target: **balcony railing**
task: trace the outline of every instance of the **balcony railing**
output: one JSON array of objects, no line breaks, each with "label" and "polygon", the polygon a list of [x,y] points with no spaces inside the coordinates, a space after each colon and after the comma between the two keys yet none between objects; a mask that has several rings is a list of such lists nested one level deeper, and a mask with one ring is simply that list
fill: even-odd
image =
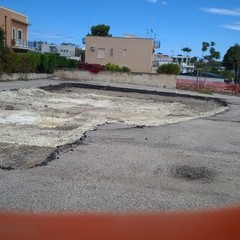
[{"label": "balcony railing", "polygon": [[13,39],[12,42],[12,46],[13,48],[28,49],[28,41],[27,40],[17,39]]},{"label": "balcony railing", "polygon": [[155,50],[156,48],[160,48],[161,42],[156,40],[154,42],[154,46]]}]

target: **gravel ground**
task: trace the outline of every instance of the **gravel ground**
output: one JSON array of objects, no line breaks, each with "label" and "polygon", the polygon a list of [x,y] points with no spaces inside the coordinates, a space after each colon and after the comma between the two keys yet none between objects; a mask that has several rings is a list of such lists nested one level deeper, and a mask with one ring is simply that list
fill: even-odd
[{"label": "gravel ground", "polygon": [[[111,123],[100,126],[91,131],[87,131],[85,136],[79,143],[62,148],[51,162],[44,166],[27,169],[18,168],[12,171],[0,170],[0,210],[39,212],[40,211],[53,212],[118,212],[141,211],[148,212],[223,207],[240,203],[240,163],[240,131],[239,124],[240,120],[239,97],[225,97],[229,105],[229,110],[213,116],[204,116],[190,120],[157,126],[147,126],[118,123]],[[25,148],[19,152],[25,151],[29,161],[34,159],[34,153],[40,149],[33,150]],[[42,152],[46,156],[54,149],[45,147]],[[4,144],[0,146],[7,152],[9,146]],[[16,155],[12,154],[12,158],[16,159]],[[40,151],[37,156],[42,156]]]},{"label": "gravel ground", "polygon": [[53,86],[47,91],[43,89],[36,88],[22,89],[11,91],[6,91],[0,92],[0,143],[4,143],[0,147],[0,168],[5,169],[25,169],[40,165],[51,156],[64,145],[78,142],[80,138],[84,138],[85,133],[107,123],[123,123],[129,126],[158,126],[166,124],[180,122],[205,116],[209,116],[227,109],[221,103],[211,100],[207,101],[193,98],[147,94],[142,94],[134,92],[127,92],[87,89],[76,87],[65,87]]}]

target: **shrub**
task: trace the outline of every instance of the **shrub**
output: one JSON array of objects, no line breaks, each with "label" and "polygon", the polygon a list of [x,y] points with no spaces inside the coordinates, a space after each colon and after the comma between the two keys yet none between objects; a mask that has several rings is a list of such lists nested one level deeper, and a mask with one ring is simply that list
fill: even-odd
[{"label": "shrub", "polygon": [[168,64],[164,64],[158,67],[157,72],[159,74],[179,74],[180,70],[180,69],[179,65],[172,63]]},{"label": "shrub", "polygon": [[26,53],[14,53],[7,49],[7,48],[5,49],[4,50],[4,54],[0,54],[0,73],[9,73],[7,74],[16,73],[28,73],[32,72],[41,73],[53,73],[55,69],[55,68],[60,67],[71,68],[75,68],[76,64],[75,60],[68,59],[57,54],[44,53],[44,54],[30,52]]},{"label": "shrub", "polygon": [[104,65],[96,64],[84,63],[80,62],[77,67],[80,70],[90,71],[89,72],[97,74],[98,73],[101,71],[105,71],[105,67]]},{"label": "shrub", "polygon": [[121,70],[123,71],[121,72],[131,72],[130,68],[129,68],[125,66],[123,66]]},{"label": "shrub", "polygon": [[106,71],[121,71],[121,67],[120,69],[119,65],[108,63],[106,66]]},{"label": "shrub", "polygon": [[106,66],[106,71],[122,72],[131,72],[131,70],[127,67],[126,66],[120,67],[119,65],[108,63]]},{"label": "shrub", "polygon": [[13,60],[13,55],[12,51],[8,48],[3,48],[2,50],[1,48],[0,55],[0,73],[4,73],[11,74],[13,71],[14,65],[12,64]]},{"label": "shrub", "polygon": [[37,67],[40,63],[40,54],[30,53],[14,53],[13,55],[12,66],[13,64],[12,72],[18,72],[25,73],[36,72]]}]

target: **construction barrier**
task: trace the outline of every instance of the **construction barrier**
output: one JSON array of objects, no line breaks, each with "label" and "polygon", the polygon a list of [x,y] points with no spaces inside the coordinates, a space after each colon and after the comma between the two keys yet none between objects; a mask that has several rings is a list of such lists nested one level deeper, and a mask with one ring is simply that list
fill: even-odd
[{"label": "construction barrier", "polygon": [[198,88],[202,88],[210,90],[214,92],[218,92],[235,93],[240,93],[240,89],[238,85],[231,83],[227,83],[221,80],[221,81],[217,79],[212,78],[208,78],[200,80],[196,80],[196,78],[194,77],[184,77],[178,76],[177,79],[176,83],[176,87],[177,89],[190,90],[197,90]]}]

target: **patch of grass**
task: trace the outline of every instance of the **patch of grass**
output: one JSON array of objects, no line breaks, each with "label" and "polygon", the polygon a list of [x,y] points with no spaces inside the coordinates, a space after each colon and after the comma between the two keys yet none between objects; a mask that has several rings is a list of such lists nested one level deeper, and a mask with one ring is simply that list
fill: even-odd
[{"label": "patch of grass", "polygon": [[204,88],[200,88],[196,91],[199,93],[212,95],[214,93],[209,89]]}]

